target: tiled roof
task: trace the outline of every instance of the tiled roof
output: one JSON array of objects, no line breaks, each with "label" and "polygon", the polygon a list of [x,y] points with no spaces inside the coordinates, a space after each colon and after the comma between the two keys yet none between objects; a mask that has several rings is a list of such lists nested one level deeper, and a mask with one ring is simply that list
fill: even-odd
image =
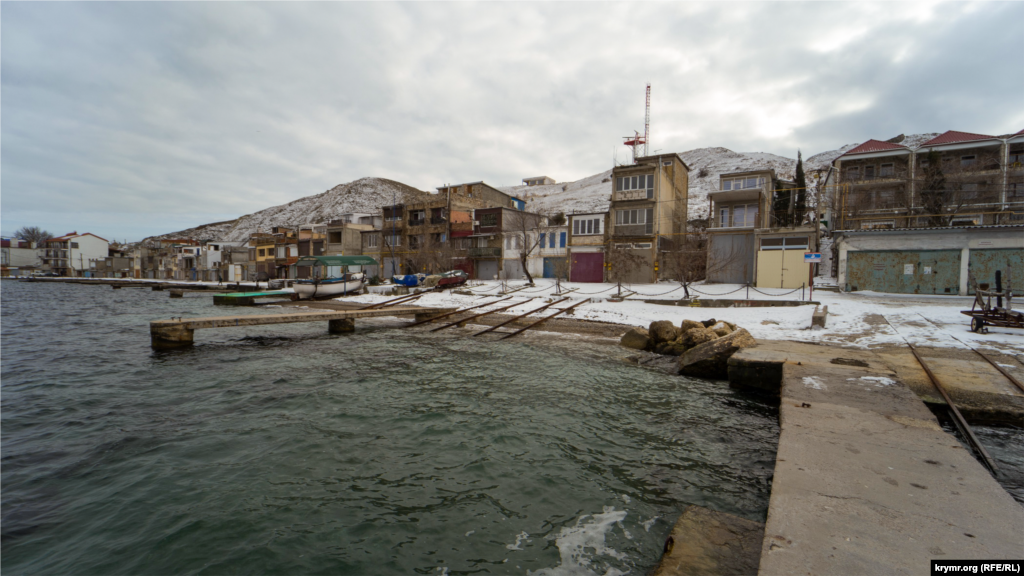
[{"label": "tiled roof", "polygon": [[894,150],[910,150],[905,146],[872,139],[846,152],[844,155],[848,155],[864,153],[876,152]]},{"label": "tiled roof", "polygon": [[1020,135],[1024,135],[1024,129],[1023,129],[1020,131],[1013,135],[1015,136]]},{"label": "tiled roof", "polygon": [[993,136],[953,131],[948,131],[920,145],[919,148],[948,144],[993,139],[997,139]]}]

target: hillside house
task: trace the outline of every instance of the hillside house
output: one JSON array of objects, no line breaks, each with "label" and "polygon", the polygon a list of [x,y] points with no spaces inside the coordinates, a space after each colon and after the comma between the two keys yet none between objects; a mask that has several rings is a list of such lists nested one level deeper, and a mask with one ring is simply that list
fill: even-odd
[{"label": "hillside house", "polygon": [[1013,270],[1013,289],[1024,292],[1024,129],[1011,135],[997,136],[948,131],[913,148],[894,143],[870,140],[836,158],[829,176],[833,228],[836,274],[841,288],[848,291],[871,290],[884,292],[964,295],[972,293],[969,279],[992,287],[996,270]]},{"label": "hillside house", "polygon": [[798,288],[810,283],[811,266],[804,262],[804,254],[817,250],[817,236],[814,223],[805,223],[804,214],[796,214],[796,199],[797,191],[795,182],[778,179],[773,169],[724,173],[720,175],[719,189],[707,195],[711,204],[710,220],[707,230],[708,243],[706,277],[709,282],[743,284],[749,284],[763,288]]},{"label": "hillside house", "polygon": [[534,186],[555,184],[557,182],[555,180],[547,176],[536,176],[534,177],[529,177],[522,180],[526,186]]},{"label": "hillside house", "polygon": [[614,266],[613,261],[621,262],[615,273],[623,282],[648,283],[656,282],[659,276],[658,256],[660,252],[671,250],[675,239],[686,232],[689,168],[678,154],[673,153],[637,158],[635,164],[618,166],[613,169],[611,178],[614,184],[610,212],[612,216],[609,225],[610,234],[606,260]]}]

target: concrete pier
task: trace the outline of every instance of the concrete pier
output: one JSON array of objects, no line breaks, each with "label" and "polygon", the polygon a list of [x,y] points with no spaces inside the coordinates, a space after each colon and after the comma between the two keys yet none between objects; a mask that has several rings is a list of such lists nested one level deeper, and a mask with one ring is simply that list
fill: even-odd
[{"label": "concrete pier", "polygon": [[1008,559],[1024,557],[1024,509],[998,484],[988,471],[953,437],[942,430],[934,416],[879,355],[874,352],[805,344],[776,342],[740,351],[730,359],[730,376],[749,379],[758,372],[770,376],[776,369],[781,375],[780,404],[780,439],[759,568],[759,574],[929,574],[931,559]]},{"label": "concrete pier", "polygon": [[222,328],[304,322],[327,322],[329,331],[333,333],[353,332],[355,318],[418,315],[422,314],[437,315],[456,310],[452,308],[430,308],[397,306],[388,308],[367,310],[363,309],[323,312],[284,314],[255,314],[251,315],[161,320],[151,321],[151,344],[154,349],[171,349],[192,346],[194,337],[194,331],[200,329]]}]

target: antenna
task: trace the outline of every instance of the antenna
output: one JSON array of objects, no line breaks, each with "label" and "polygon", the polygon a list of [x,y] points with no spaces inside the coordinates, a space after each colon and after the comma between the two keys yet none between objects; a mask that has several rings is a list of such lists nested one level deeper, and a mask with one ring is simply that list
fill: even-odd
[{"label": "antenna", "polygon": [[633,137],[625,137],[625,145],[633,148],[633,158],[634,164],[638,162],[638,158],[648,156],[649,129],[650,123],[650,92],[651,84],[647,83],[646,88],[645,111],[645,131],[642,137],[638,131],[634,131]]}]

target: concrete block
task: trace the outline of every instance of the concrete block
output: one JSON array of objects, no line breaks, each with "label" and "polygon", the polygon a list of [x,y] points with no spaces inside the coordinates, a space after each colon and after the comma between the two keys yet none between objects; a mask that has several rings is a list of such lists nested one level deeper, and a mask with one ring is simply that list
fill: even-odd
[{"label": "concrete block", "polygon": [[815,307],[815,311],[812,313],[811,326],[812,328],[815,327],[825,328],[828,311],[828,306],[826,305],[819,310],[818,306]]},{"label": "concrete block", "polygon": [[662,558],[652,576],[678,576],[696,574],[711,576],[720,576],[757,573],[764,533],[764,524],[724,513],[692,505],[687,507],[676,523],[666,542]]},{"label": "concrete block", "polygon": [[348,319],[345,318],[341,319],[329,320],[328,331],[333,334],[344,333],[350,333],[355,331],[355,323],[354,319]]},{"label": "concrete block", "polygon": [[189,328],[182,324],[174,324],[157,326],[151,325],[151,346],[155,349],[173,349],[191,346],[193,343],[194,330]]}]

